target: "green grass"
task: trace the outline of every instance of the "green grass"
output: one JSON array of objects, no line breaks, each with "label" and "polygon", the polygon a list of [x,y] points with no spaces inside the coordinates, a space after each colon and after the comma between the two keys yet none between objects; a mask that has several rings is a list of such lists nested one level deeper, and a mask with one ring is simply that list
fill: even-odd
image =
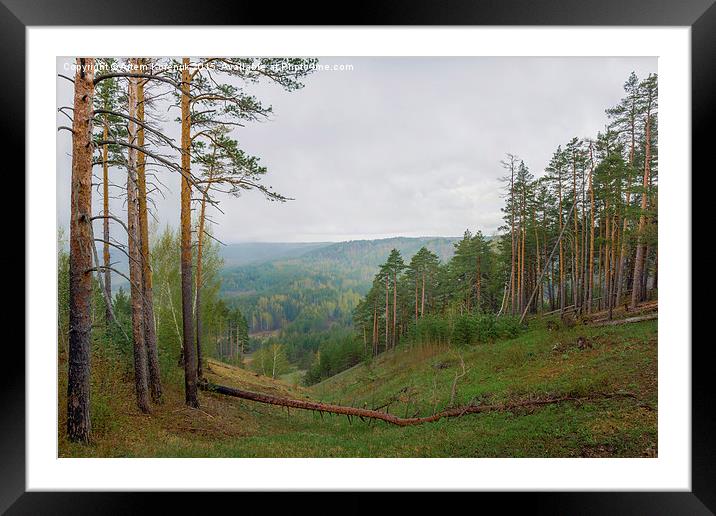
[{"label": "green grass", "polygon": [[[541,321],[517,338],[477,345],[461,351],[467,372],[457,383],[454,404],[503,402],[535,396],[574,395],[628,391],[638,397],[600,399],[465,416],[411,427],[397,427],[379,421],[367,422],[347,418],[279,408],[202,392],[200,412],[183,407],[181,384],[167,384],[167,401],[150,416],[139,415],[131,396],[131,379],[113,382],[117,395],[100,397],[104,424],[90,446],[68,445],[60,427],[60,456],[223,457],[655,457],[657,448],[657,321],[646,322],[603,328],[580,326],[555,332],[548,332]],[[459,353],[444,347],[424,346],[396,350],[305,390],[291,382],[273,381],[242,369],[212,365],[211,380],[252,390],[371,408],[391,401],[390,413],[401,416],[428,415],[449,405],[454,376],[462,370]],[[585,337],[594,347],[580,351],[575,344],[578,336]],[[564,350],[552,350],[558,342]]]}]

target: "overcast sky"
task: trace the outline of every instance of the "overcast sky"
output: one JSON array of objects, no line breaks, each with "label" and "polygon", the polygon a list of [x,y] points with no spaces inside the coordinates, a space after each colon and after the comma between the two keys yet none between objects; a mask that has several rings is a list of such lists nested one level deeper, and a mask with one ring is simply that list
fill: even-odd
[{"label": "overcast sky", "polygon": [[[606,125],[604,110],[620,101],[624,81],[633,69],[640,78],[657,71],[657,58],[349,58],[320,58],[322,64],[351,64],[352,71],[317,71],[306,78],[304,88],[289,94],[270,84],[251,86],[250,91],[275,110],[270,120],[236,129],[234,136],[246,152],[258,156],[269,170],[265,183],[295,200],[283,204],[267,202],[257,191],[222,199],[223,214],[216,212],[214,232],[222,242],[335,241],[396,236],[458,236],[467,228],[492,235],[501,224],[502,188],[499,178],[505,174],[499,163],[507,152],[519,155],[536,176],[541,175],[553,151],[573,137],[593,136]],[[71,166],[69,133],[61,130],[57,137],[57,223],[67,228]],[[179,216],[179,183],[177,175],[163,172],[166,199],[156,196],[158,224],[177,225]],[[57,105],[72,105],[71,83],[58,78]],[[177,111],[165,112],[167,134],[178,139]],[[116,183],[126,182],[126,172],[115,168],[110,172]],[[58,73],[71,74],[63,70],[67,59],[58,59]],[[94,195],[94,211],[101,209],[101,197]],[[122,212],[121,201],[113,201],[112,211]],[[58,125],[66,125],[68,120],[58,117]]]}]

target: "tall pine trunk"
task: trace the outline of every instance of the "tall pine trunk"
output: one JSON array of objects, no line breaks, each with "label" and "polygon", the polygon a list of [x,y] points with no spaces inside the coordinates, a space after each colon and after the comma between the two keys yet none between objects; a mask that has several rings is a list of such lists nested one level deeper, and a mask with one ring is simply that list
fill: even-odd
[{"label": "tall pine trunk", "polygon": [[202,197],[198,227],[197,244],[196,284],[195,287],[195,308],[196,330],[197,377],[201,380],[203,378],[202,361],[202,331],[201,308],[201,294],[203,263],[203,248],[205,221],[205,213],[206,207],[207,195],[205,192]]},{"label": "tall pine trunk", "polygon": [[419,290],[418,285],[418,278],[417,269],[415,272],[415,299],[414,297],[415,307],[414,311],[415,313],[415,319],[416,323],[417,323],[419,315],[419,307],[418,294]]},{"label": "tall pine trunk", "polygon": [[616,295],[616,288],[617,270],[618,266],[617,261],[618,240],[617,239],[619,220],[618,216],[614,215],[612,218],[612,225],[611,242],[612,240],[610,261],[612,268],[612,283],[609,290],[610,302],[609,319],[612,319],[612,311],[616,304],[615,293]]},{"label": "tall pine trunk", "polygon": [[[149,249],[147,195],[145,166],[146,158],[145,153],[139,152],[137,168],[137,176],[139,219],[139,228],[141,236],[142,281],[144,308],[144,331],[149,377],[148,381],[151,397],[154,402],[161,402],[162,392],[155,322],[153,297],[152,274]],[[144,84],[143,79],[139,79],[137,86],[137,119],[144,124],[145,118],[145,107]],[[138,124],[137,133],[137,145],[143,149],[145,144],[144,135],[144,128]],[[138,61],[142,63],[142,58]]]},{"label": "tall pine trunk", "polygon": [[71,200],[69,274],[69,325],[67,413],[67,431],[69,440],[75,442],[89,442],[91,437],[90,408],[90,372],[92,279],[91,275],[93,242],[91,227],[92,205],[92,113],[94,90],[94,58],[78,58],[74,82],[74,108],[73,115]]},{"label": "tall pine trunk", "polygon": [[389,315],[389,275],[386,270],[385,279],[386,280],[385,287],[386,294],[385,301],[385,351],[387,351],[389,346],[389,328],[390,324]]},{"label": "tall pine trunk", "polygon": [[[623,220],[622,237],[618,275],[617,294],[617,303],[621,300],[622,292],[625,281],[624,275],[626,270],[628,249],[626,247],[626,235],[628,228],[628,224],[627,209],[629,208],[631,197],[631,175],[627,174],[626,186],[625,212]],[[636,138],[635,117],[635,107],[633,101],[630,118],[630,140],[629,163],[629,172],[634,167]]]},{"label": "tall pine trunk", "polygon": [[511,264],[510,287],[511,311],[512,315],[515,315],[515,240],[514,233],[515,229],[514,212],[514,163],[511,161],[510,168],[511,172],[510,187],[510,201],[511,223],[510,233],[511,235]]},{"label": "tall pine trunk", "polygon": [[476,267],[476,312],[480,314],[481,298],[481,260],[480,251],[479,247],[477,252]]},{"label": "tall pine trunk", "polygon": [[[559,239],[559,290],[560,312],[563,313],[565,308],[565,291],[564,268],[564,251],[562,239]],[[561,172],[561,168],[559,171],[558,186],[559,214],[559,234],[562,234],[563,225],[562,206]]]},{"label": "tall pine trunk", "polygon": [[202,276],[203,268],[203,247],[205,227],[206,204],[208,199],[208,192],[213,176],[213,159],[215,158],[217,149],[215,142],[212,148],[212,164],[209,169],[206,190],[202,195],[199,221],[198,225],[197,246],[196,282],[195,289],[195,307],[196,333],[197,373],[197,377],[200,381],[203,377],[202,350],[203,326],[201,316],[201,289],[203,280]]},{"label": "tall pine trunk", "polygon": [[[623,226],[621,232],[621,237],[620,254],[617,275],[617,286],[616,301],[618,304],[621,300],[624,280],[624,272],[626,265],[626,255],[627,251],[626,244],[626,235],[628,227],[628,220],[626,214],[626,209],[623,218]],[[625,207],[628,208],[630,201],[630,191],[627,189]]]},{"label": "tall pine trunk", "polygon": [[422,280],[421,301],[421,306],[420,313],[421,319],[424,315],[425,303],[425,280],[426,274],[425,270],[423,270],[422,276]]},{"label": "tall pine trunk", "polygon": [[590,143],[590,160],[589,183],[590,209],[590,234],[589,257],[588,287],[587,308],[587,313],[591,313],[592,309],[594,274],[594,196],[592,176],[593,176],[593,155],[592,146]]},{"label": "tall pine trunk", "polygon": [[181,134],[182,162],[181,197],[181,208],[180,212],[181,226],[181,286],[183,333],[184,366],[185,372],[185,402],[188,406],[198,408],[196,355],[194,344],[194,328],[192,304],[192,273],[191,200],[190,167],[191,159],[190,152],[191,140],[190,95],[191,73],[189,67],[189,58],[183,58],[181,92],[181,119],[182,123]]},{"label": "tall pine trunk", "polygon": [[377,356],[378,336],[378,325],[377,308],[377,304],[374,300],[373,323],[372,349],[373,356]]},{"label": "tall pine trunk", "polygon": [[605,258],[604,262],[605,272],[605,282],[602,296],[603,294],[606,309],[608,310],[611,318],[611,298],[610,294],[611,290],[611,270],[612,266],[610,260],[610,251],[612,244],[609,234],[610,228],[610,222],[609,203],[607,199],[605,211],[606,211],[605,232],[605,237],[606,241],[605,246]]},{"label": "tall pine trunk", "polygon": [[[147,356],[145,340],[143,283],[141,242],[140,238],[139,217],[138,183],[137,179],[138,153],[137,149],[129,147],[128,152],[127,185],[127,201],[129,268],[131,303],[131,312],[134,360],[135,390],[139,409],[145,413],[149,413],[149,395],[147,373]],[[137,88],[138,78],[130,77],[129,82],[128,101],[129,105],[128,140],[131,145],[138,146],[137,124],[134,120],[137,116]]]},{"label": "tall pine trunk", "polygon": [[392,333],[393,331],[392,340],[392,347],[394,348],[396,344],[396,332],[397,310],[397,274],[398,273],[394,272],[393,283],[393,294],[394,292],[393,301],[393,317],[392,326],[393,324]]},{"label": "tall pine trunk", "polygon": [[[579,242],[578,219],[578,208],[575,208],[573,216],[574,236],[573,234],[574,246],[572,287],[572,291],[573,302],[575,306],[575,312],[577,312],[579,308],[578,276],[579,266]],[[576,160],[573,155],[573,188],[574,202],[576,206],[577,200],[576,168]]]},{"label": "tall pine trunk", "polygon": [[637,305],[643,296],[642,291],[642,282],[641,280],[644,268],[645,256],[644,232],[646,223],[646,214],[650,171],[651,149],[651,119],[650,112],[648,109],[646,117],[645,152],[645,156],[643,182],[643,190],[641,202],[641,212],[640,216],[637,236],[638,240],[634,266],[633,283],[631,303],[631,309],[635,309]]},{"label": "tall pine trunk", "polygon": [[[108,144],[103,144],[102,149],[103,181],[103,248],[104,279],[105,299],[112,300],[111,281],[111,272],[110,268],[111,260],[109,245],[110,238],[109,223],[109,197],[108,156]],[[109,132],[108,115],[104,113],[103,120],[103,140],[107,141]],[[108,303],[105,308],[105,321],[108,328],[112,320],[112,308]],[[107,103],[105,101],[105,109],[108,109]]]}]

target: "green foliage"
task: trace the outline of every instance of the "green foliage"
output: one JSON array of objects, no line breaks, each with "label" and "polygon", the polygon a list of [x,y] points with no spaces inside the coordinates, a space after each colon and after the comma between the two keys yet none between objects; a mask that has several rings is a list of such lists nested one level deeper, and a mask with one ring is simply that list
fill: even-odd
[{"label": "green foliage", "polygon": [[409,328],[405,338],[407,345],[420,344],[449,344],[455,347],[460,348],[481,343],[487,343],[503,338],[513,338],[523,332],[526,326],[520,325],[519,318],[506,316],[497,318],[494,314],[458,314],[456,315],[431,315],[421,318]]},{"label": "green foliage", "polygon": [[307,385],[312,385],[347,369],[359,363],[369,356],[360,340],[348,333],[342,337],[323,342],[316,354],[314,361],[304,377],[304,383]]},{"label": "green foliage", "polygon": [[68,348],[69,320],[69,255],[64,228],[59,228],[57,238],[57,264],[58,306],[58,345],[61,352],[66,352]]},{"label": "green foliage", "polygon": [[177,382],[181,380],[181,371],[178,365],[180,361],[183,334],[181,304],[180,253],[180,236],[178,231],[166,226],[163,231],[153,239],[153,245],[151,251],[151,257],[153,276],[153,288],[154,310],[156,321],[157,342],[160,361],[160,369],[164,377],[172,379]]},{"label": "green foliage", "polygon": [[375,270],[386,258],[393,247],[404,256],[412,256],[424,247],[436,256],[448,258],[452,255],[452,243],[456,240],[449,238],[393,238],[383,240],[365,241],[355,241],[323,245],[314,249],[309,248],[299,256],[272,260],[267,262],[244,265],[223,270],[221,290],[230,305],[239,307],[248,319],[250,332],[262,332],[284,329],[296,322],[305,326],[308,320],[315,331],[321,325],[316,321],[323,320],[321,331],[333,325],[351,326],[354,310],[364,295],[369,291]]},{"label": "green foliage", "polygon": [[408,329],[407,340],[412,343],[424,344],[429,343],[443,344],[450,342],[451,333],[450,321],[446,318],[439,315],[431,314],[421,318]]},{"label": "green foliage", "polygon": [[129,295],[121,286],[113,298],[113,311],[116,321],[110,324],[106,332],[105,347],[111,348],[117,355],[125,365],[125,369],[130,370],[132,366],[133,356],[132,326],[131,317],[131,301]]},{"label": "green foliage", "polygon": [[451,338],[451,344],[457,348],[464,347],[472,343],[474,337],[476,322],[473,318],[467,315],[462,315],[457,317],[453,324],[453,328]]},{"label": "green foliage", "polygon": [[284,350],[284,346],[277,342],[272,342],[265,344],[253,354],[253,358],[251,364],[251,369],[260,374],[274,378],[286,373],[290,370],[290,366]]}]

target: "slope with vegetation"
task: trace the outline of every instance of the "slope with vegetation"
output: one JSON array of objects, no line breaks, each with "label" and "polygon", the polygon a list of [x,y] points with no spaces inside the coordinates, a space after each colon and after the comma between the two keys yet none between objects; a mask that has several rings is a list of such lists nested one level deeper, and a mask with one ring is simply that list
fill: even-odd
[{"label": "slope with vegetation", "polygon": [[[651,457],[657,455],[657,369],[656,320],[610,327],[578,326],[549,330],[545,322],[539,322],[516,337],[468,345],[457,350],[441,344],[401,347],[307,389],[209,359],[204,372],[211,382],[283,398],[319,401],[357,407],[375,408],[398,416],[429,415],[450,405],[489,405],[569,396],[573,401],[473,414],[410,427],[401,427],[381,422],[271,406],[201,391],[201,411],[184,408],[179,370],[166,381],[166,402],[150,416],[142,416],[131,402],[131,382],[102,357],[94,367],[93,385],[101,397],[93,399],[95,439],[89,447],[70,443],[59,429],[60,456],[195,457],[413,457]],[[61,362],[60,380],[67,377]],[[579,347],[580,336],[587,344]],[[101,358],[106,351],[96,350]]]},{"label": "slope with vegetation", "polygon": [[[236,196],[253,189],[272,201],[288,200],[262,183],[267,169],[240,148],[232,129],[267,117],[272,112],[243,87],[268,79],[288,91],[298,90],[314,59],[184,58],[180,61],[131,58],[120,72],[95,71],[93,58],[77,58],[73,106],[59,109],[71,119],[72,157],[71,207],[68,246],[60,246],[58,343],[60,390],[58,432],[61,456],[654,456],[656,452],[656,318],[658,277],[658,216],[657,77],[628,77],[622,102],[607,110],[610,126],[593,138],[574,138],[559,148],[539,178],[515,154],[506,156],[504,227],[493,241],[479,231],[466,231],[461,239],[392,239],[327,245],[304,251],[293,248],[281,259],[220,273],[222,264],[207,211],[217,206],[217,194]],[[181,175],[180,228],[150,233],[148,220],[158,170]],[[125,170],[126,215],[108,213],[109,167]],[[180,112],[181,143],[175,144],[157,123],[155,98]],[[94,165],[102,165],[103,210],[91,210]],[[127,275],[113,266],[109,247],[127,254]],[[248,335],[258,330],[270,334],[257,348]],[[112,290],[112,275],[126,278],[128,289]],[[299,368],[305,368],[304,387],[298,386]],[[109,232],[124,231],[126,245]],[[291,385],[279,380],[293,369]],[[102,239],[94,232],[94,222],[103,226]],[[94,244],[102,243],[103,260]]]}]

